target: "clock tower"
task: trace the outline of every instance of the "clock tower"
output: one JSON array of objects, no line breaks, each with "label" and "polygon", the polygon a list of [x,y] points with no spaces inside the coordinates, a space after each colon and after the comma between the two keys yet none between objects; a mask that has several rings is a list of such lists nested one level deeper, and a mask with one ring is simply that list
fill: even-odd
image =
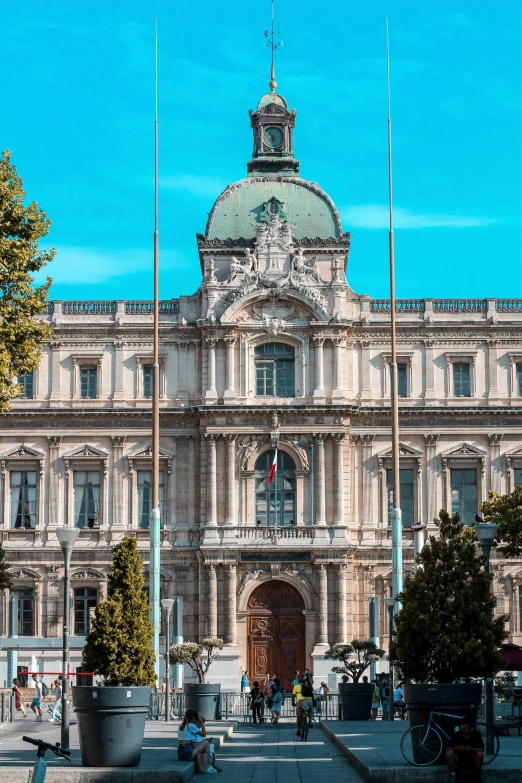
[{"label": "clock tower", "polygon": [[299,162],[293,157],[293,141],[292,136],[295,123],[296,110],[288,110],[288,105],[285,98],[275,92],[277,85],[272,73],[272,78],[269,85],[271,91],[260,99],[256,112],[250,111],[251,125],[253,129],[254,141],[253,159],[247,163],[248,177],[265,176],[273,174],[284,176],[299,176]]}]

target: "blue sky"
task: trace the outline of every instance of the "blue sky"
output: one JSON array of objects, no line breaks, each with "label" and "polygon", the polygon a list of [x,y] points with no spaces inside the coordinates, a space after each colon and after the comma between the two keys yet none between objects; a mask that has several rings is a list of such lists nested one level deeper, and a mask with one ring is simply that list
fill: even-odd
[{"label": "blue sky", "polygon": [[[252,145],[248,111],[267,90],[270,51],[263,47],[263,32],[270,24],[270,0],[184,3],[161,0],[24,1],[4,5],[0,45],[0,68],[8,76],[0,125],[0,147],[10,149],[30,199],[36,199],[53,221],[49,241],[59,252],[49,272],[54,279],[51,295],[55,298],[152,298],[154,58],[154,19],[159,18],[161,298],[193,293],[201,281],[194,233],[204,231],[207,213],[224,186],[244,176]],[[319,183],[332,197],[352,238],[348,278],[353,290],[380,298],[388,295],[386,210],[387,194],[385,18],[390,20],[397,280],[397,296],[512,297],[522,296],[521,183],[521,39],[522,13],[513,0],[439,0],[437,4],[408,0],[365,0],[364,4],[337,0],[276,0],[277,23],[284,45],[276,52],[279,90],[298,111],[294,145],[303,176]]]}]

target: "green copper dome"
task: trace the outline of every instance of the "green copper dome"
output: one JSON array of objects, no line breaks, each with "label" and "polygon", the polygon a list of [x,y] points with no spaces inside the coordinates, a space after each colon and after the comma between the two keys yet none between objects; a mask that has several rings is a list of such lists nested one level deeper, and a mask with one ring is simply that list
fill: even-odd
[{"label": "green copper dome", "polygon": [[324,239],[341,237],[343,233],[339,214],[329,196],[316,184],[295,176],[288,177],[278,176],[256,176],[241,180],[228,186],[215,203],[209,216],[205,233],[206,239],[254,239],[255,233],[252,223],[258,222],[266,209],[267,202],[274,198],[281,204],[281,212],[287,222],[294,224],[293,235],[298,239],[309,238],[313,239],[318,238]]}]

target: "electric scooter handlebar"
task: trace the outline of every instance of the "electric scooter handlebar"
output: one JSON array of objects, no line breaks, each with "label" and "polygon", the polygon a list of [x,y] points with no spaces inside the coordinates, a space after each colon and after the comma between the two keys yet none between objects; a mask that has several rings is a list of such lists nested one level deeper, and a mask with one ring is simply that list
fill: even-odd
[{"label": "electric scooter handlebar", "polygon": [[47,750],[49,750],[57,756],[64,758],[70,761],[71,751],[60,747],[59,742],[54,745],[38,739],[34,739],[23,735],[22,739],[26,742],[36,746],[39,748],[39,754],[44,755]]}]

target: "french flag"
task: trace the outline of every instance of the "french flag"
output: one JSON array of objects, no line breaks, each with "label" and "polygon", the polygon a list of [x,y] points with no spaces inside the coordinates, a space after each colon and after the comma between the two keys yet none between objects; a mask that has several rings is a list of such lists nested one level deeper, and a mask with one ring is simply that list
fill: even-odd
[{"label": "french flag", "polygon": [[267,484],[270,485],[273,481],[276,475],[277,470],[277,466],[278,446],[276,441],[276,445],[274,459],[271,467],[270,470]]}]

